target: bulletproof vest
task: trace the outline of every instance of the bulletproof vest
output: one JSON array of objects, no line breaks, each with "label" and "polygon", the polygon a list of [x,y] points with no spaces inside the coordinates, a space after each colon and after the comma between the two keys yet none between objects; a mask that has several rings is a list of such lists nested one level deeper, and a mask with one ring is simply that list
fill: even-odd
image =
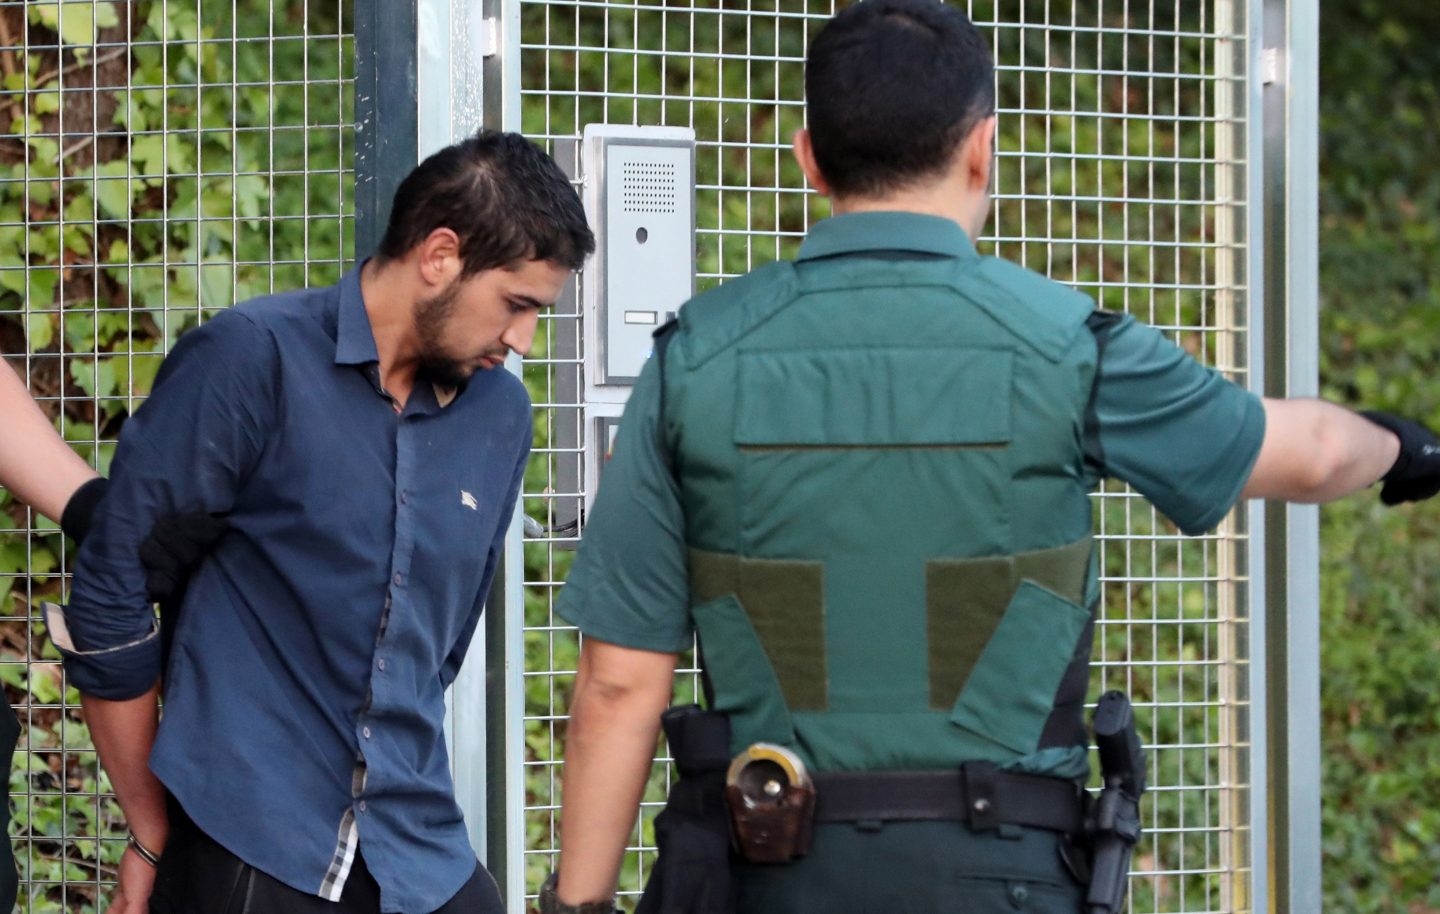
[{"label": "bulletproof vest", "polygon": [[688,550],[692,616],[716,708],[731,715],[734,752],[758,740],[786,745],[820,771],[940,768],[978,759],[1036,773],[1071,776],[1085,772],[1083,707],[1097,593],[1082,443],[1096,365],[1096,345],[1084,325],[1094,306],[1085,296],[1000,260],[870,254],[771,265],[691,301],[664,347],[661,434],[679,484]]}]

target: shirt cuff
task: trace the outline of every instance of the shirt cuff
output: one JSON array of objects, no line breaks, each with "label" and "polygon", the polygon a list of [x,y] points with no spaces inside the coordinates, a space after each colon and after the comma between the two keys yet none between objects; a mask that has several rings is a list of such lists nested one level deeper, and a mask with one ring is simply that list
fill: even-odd
[{"label": "shirt cuff", "polygon": [[46,602],[41,605],[51,639],[61,654],[69,681],[83,694],[114,701],[130,700],[144,694],[158,681],[161,664],[159,629],[153,626],[147,635],[126,644],[96,650],[82,651],[76,649],[65,619],[64,608],[58,604]]}]

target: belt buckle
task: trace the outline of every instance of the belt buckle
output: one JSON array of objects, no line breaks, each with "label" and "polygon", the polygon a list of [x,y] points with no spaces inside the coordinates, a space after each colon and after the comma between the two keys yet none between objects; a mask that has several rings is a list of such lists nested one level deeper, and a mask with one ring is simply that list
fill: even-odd
[{"label": "belt buckle", "polygon": [[997,767],[991,762],[967,762],[960,766],[964,797],[966,822],[975,831],[986,831],[998,829],[1001,823],[996,796]]}]

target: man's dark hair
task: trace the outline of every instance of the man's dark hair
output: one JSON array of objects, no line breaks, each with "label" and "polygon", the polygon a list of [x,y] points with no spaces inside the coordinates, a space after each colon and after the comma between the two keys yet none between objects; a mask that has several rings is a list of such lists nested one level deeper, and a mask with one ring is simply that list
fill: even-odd
[{"label": "man's dark hair", "polygon": [[934,0],[865,0],[837,14],[813,40],[806,60],[807,119],[817,165],[835,194],[842,196],[879,196],[944,170],[974,127],[995,111],[993,60],[980,32],[962,11]]},{"label": "man's dark hair", "polygon": [[375,258],[381,262],[401,258],[438,228],[450,228],[459,236],[465,276],[527,260],[550,261],[576,271],[596,246],[577,193],[557,164],[539,148],[518,134],[481,130],[474,136],[430,155],[406,177],[395,194],[387,228]]}]

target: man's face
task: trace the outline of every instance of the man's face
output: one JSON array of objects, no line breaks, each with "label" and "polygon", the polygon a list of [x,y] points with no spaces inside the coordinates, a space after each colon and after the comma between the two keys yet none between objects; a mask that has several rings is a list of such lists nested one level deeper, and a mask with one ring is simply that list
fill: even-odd
[{"label": "man's face", "polygon": [[468,278],[454,280],[437,295],[418,304],[415,310],[416,333],[420,342],[419,368],[431,382],[454,387],[468,379],[476,370],[490,370],[502,365],[510,351],[527,354],[533,340],[540,308],[553,305],[572,272],[565,267],[546,261],[530,260],[515,266],[484,271]]}]

